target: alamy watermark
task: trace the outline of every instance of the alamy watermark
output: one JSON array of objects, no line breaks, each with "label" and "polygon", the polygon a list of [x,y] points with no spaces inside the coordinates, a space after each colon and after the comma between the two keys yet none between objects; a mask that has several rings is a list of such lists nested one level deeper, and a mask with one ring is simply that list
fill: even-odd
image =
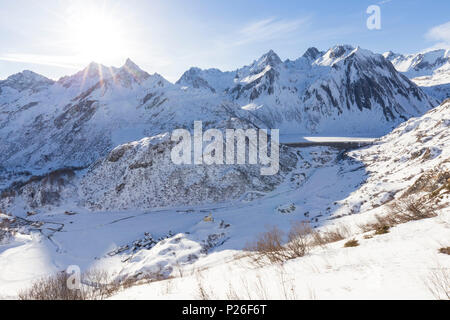
[{"label": "alamy watermark", "polygon": [[75,265],[72,265],[67,268],[66,272],[68,276],[66,285],[69,290],[80,290],[81,288],[81,270],[79,266]]},{"label": "alamy watermark", "polygon": [[372,5],[367,8],[366,13],[370,15],[367,20],[366,24],[368,29],[371,30],[381,30],[381,10],[380,6],[376,5]]},{"label": "alamy watermark", "polygon": [[173,163],[177,165],[187,165],[191,164],[198,165],[242,165],[246,164],[253,165],[261,165],[260,174],[265,176],[274,175],[279,172],[279,129],[274,129],[270,130],[270,153],[269,150],[269,135],[267,130],[263,129],[229,129],[225,130],[225,138],[222,130],[214,129],[209,129],[203,133],[203,123],[200,121],[194,121],[194,127],[193,138],[189,130],[182,129],[178,129],[172,132],[171,140],[177,143],[171,152],[171,158]]}]

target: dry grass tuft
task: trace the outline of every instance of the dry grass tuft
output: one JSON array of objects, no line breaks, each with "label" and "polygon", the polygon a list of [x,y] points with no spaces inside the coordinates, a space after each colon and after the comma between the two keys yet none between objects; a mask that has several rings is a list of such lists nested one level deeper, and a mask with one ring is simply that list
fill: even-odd
[{"label": "dry grass tuft", "polygon": [[429,275],[427,279],[425,279],[425,284],[429,290],[437,300],[450,300],[450,274],[449,269],[438,267],[432,271]]},{"label": "dry grass tuft", "polygon": [[344,248],[356,247],[360,245],[358,241],[359,240],[353,239],[351,240],[350,240],[344,244]]},{"label": "dry grass tuft", "polygon": [[386,234],[390,232],[389,229],[390,231],[390,226],[386,225],[381,225],[377,227],[375,231],[375,235],[379,235]]},{"label": "dry grass tuft", "polygon": [[347,226],[343,225],[341,225],[334,227],[334,229],[333,229],[322,232],[314,232],[313,235],[313,240],[314,238],[313,244],[317,246],[324,246],[327,244],[337,242],[346,239],[351,233]]}]

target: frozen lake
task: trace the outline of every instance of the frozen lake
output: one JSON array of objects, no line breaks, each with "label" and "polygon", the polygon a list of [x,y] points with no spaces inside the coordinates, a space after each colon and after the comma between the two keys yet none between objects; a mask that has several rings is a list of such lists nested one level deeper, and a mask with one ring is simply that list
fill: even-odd
[{"label": "frozen lake", "polygon": [[373,144],[378,138],[368,137],[332,137],[316,136],[312,137],[308,136],[291,134],[287,135],[280,135],[280,143],[290,146],[297,147],[325,146],[340,148],[355,147],[361,147]]}]

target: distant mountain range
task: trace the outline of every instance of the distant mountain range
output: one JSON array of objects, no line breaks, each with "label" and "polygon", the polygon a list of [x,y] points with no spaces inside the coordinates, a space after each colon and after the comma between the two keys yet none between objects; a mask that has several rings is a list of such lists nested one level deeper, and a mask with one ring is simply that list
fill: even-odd
[{"label": "distant mountain range", "polygon": [[42,172],[65,166],[82,167],[90,165],[118,145],[166,132],[179,127],[192,128],[193,120],[203,120],[207,126],[225,127],[228,120],[237,118],[259,127],[278,128],[285,133],[344,135],[369,135],[380,136],[411,117],[421,115],[439,103],[404,75],[398,72],[384,56],[342,44],[323,52],[310,47],[300,59],[283,61],[271,50],[249,65],[232,72],[222,72],[216,69],[204,70],[193,68],[186,72],[176,84],[171,83],[158,74],[150,75],[128,59],[121,68],[106,67],[94,62],[76,74],[53,81],[30,71],[25,71],[0,82],[0,160],[3,167]]},{"label": "distant mountain range", "polygon": [[251,64],[233,72],[221,72],[216,69],[202,70],[195,67],[186,72],[177,83],[184,88],[203,91],[224,100],[231,101],[246,111],[244,116],[261,126],[266,127],[280,128],[286,133],[350,134],[365,134],[380,135],[387,132],[400,122],[424,112],[438,103],[434,99],[427,96],[413,83],[394,69],[392,65],[382,56],[360,48],[343,45],[334,47],[323,53],[315,48],[308,49],[304,55],[295,61],[288,60],[283,62],[274,52],[270,51]]},{"label": "distant mountain range", "polygon": [[450,50],[438,49],[440,50],[431,50],[420,53],[407,55],[398,54],[391,52],[386,52],[383,56],[391,62],[399,72],[401,72],[422,88],[425,92],[441,101],[450,98]]}]

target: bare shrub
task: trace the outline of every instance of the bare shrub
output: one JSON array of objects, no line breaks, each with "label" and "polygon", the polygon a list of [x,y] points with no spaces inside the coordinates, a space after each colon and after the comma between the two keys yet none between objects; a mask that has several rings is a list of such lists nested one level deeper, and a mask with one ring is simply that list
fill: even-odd
[{"label": "bare shrub", "polygon": [[146,284],[165,280],[172,279],[172,277],[168,277],[164,275],[162,268],[161,267],[158,271],[141,273],[131,276],[124,278],[120,281],[120,285],[124,288],[129,288],[138,285]]},{"label": "bare shrub", "polygon": [[441,267],[437,267],[439,268],[434,269],[425,280],[425,284],[429,290],[437,300],[450,300],[450,274],[449,270]]},{"label": "bare shrub", "polygon": [[388,217],[384,218],[389,221],[391,225],[399,224],[425,219],[436,217],[437,215],[430,202],[425,201],[419,198],[408,197],[406,198],[402,198],[395,201],[389,205],[390,211]]},{"label": "bare shrub", "polygon": [[439,253],[450,255],[450,247],[444,247],[439,249]]},{"label": "bare shrub", "polygon": [[368,222],[364,224],[358,226],[363,233],[374,231],[374,235],[380,235],[385,234],[390,232],[390,229],[398,224],[401,219],[403,222],[403,218],[399,218],[399,214],[392,214],[392,212],[388,212],[390,213],[386,215],[376,215],[375,217],[376,221],[372,222]]},{"label": "bare shrub", "polygon": [[254,290],[259,300],[268,300],[268,295],[269,297],[268,290],[268,289],[260,274],[257,274],[256,277],[257,280],[255,282]]},{"label": "bare shrub", "polygon": [[365,233],[375,230],[374,229],[374,223],[367,223],[363,224],[358,224],[358,226],[364,234]]},{"label": "bare shrub", "polygon": [[411,197],[399,198],[388,205],[389,210],[387,215],[375,215],[376,221],[367,223],[359,226],[362,231],[365,232],[375,231],[376,235],[384,234],[389,232],[389,229],[397,225],[409,222],[436,217],[437,215],[435,210],[430,202],[420,198],[415,198]]},{"label": "bare shrub", "polygon": [[71,275],[66,272],[60,272],[54,275],[41,278],[32,284],[30,288],[21,292],[18,296],[20,300],[101,300],[106,299],[125,287],[124,284],[119,281],[113,280],[111,276],[105,271],[99,270],[91,270],[81,275],[81,283],[79,288],[75,289],[70,289],[67,282],[71,280]]},{"label": "bare shrub", "polygon": [[85,300],[84,295],[81,290],[72,290],[68,288],[67,283],[69,279],[70,275],[65,272],[61,272],[56,275],[45,277],[37,281],[32,285],[30,289],[24,291],[19,294],[19,299],[22,300]]},{"label": "bare shrub", "polygon": [[103,300],[111,296],[122,288],[121,283],[118,281],[113,280],[108,272],[101,270],[90,270],[83,274],[83,282],[86,286],[82,289],[82,293],[85,300]]},{"label": "bare shrub", "polygon": [[[255,242],[247,246],[244,250],[248,252],[254,263],[261,267],[266,264],[283,263],[289,260],[305,256],[311,248],[312,242],[313,231],[309,224],[302,222],[297,222],[292,224],[291,228],[286,238],[284,232],[276,227],[272,227],[266,232],[259,234]],[[284,245],[284,239],[288,240]]]},{"label": "bare shrub", "polygon": [[292,225],[290,230],[288,234],[288,242],[285,247],[285,248],[289,255],[290,259],[292,259],[305,256],[309,251],[311,246],[311,237],[313,230],[309,224],[304,222],[296,222],[292,224]]},{"label": "bare shrub", "polygon": [[286,261],[288,257],[284,250],[283,243],[284,233],[278,227],[273,227],[266,232],[265,232],[258,235],[257,240],[253,243],[248,245],[244,250],[250,253],[250,255],[255,263],[259,265],[263,265],[268,262],[271,263],[280,263]]},{"label": "bare shrub", "polygon": [[390,228],[395,226],[396,224],[397,226],[397,219],[394,215],[390,214],[382,216],[380,215],[376,215],[376,221],[377,221],[373,226],[373,230],[375,230],[376,232],[377,229],[386,227],[386,226]]}]

